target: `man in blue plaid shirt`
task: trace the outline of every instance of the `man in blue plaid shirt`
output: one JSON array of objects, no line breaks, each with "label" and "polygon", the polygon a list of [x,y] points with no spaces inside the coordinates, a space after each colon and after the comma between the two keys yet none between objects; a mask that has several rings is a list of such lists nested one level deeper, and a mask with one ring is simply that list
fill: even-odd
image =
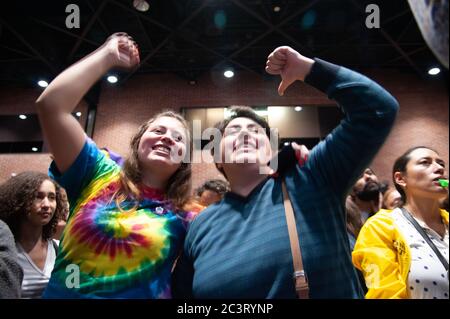
[{"label": "man in blue plaid shirt", "polygon": [[306,162],[285,167],[277,174],[266,175],[260,174],[260,167],[268,161],[259,155],[270,153],[267,122],[246,108],[237,109],[234,115],[217,126],[223,134],[220,142],[221,156],[216,164],[230,182],[231,191],[226,194],[223,200],[207,208],[193,221],[188,232],[183,251],[173,275],[173,292],[175,298],[296,298],[293,276],[293,264],[283,203],[281,180],[285,179],[295,215],[304,268],[308,278],[310,298],[362,298],[363,294],[351,260],[345,220],[344,200],[352,185],[372,160],[386,139],[393,125],[398,109],[398,103],[386,90],[368,78],[351,70],[317,59],[310,59],[288,47],[279,47],[269,55],[266,68],[267,73],[281,76],[282,80],[278,90],[280,95],[295,81],[300,80],[320,90],[336,101],[345,114],[345,118],[330,134],[311,151]]}]

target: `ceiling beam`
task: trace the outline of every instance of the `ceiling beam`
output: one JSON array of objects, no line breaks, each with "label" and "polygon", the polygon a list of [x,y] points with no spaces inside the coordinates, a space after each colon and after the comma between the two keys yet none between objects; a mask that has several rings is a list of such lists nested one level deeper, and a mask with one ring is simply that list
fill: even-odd
[{"label": "ceiling beam", "polygon": [[[261,76],[261,74],[232,59],[205,45],[195,40],[190,38],[185,34],[181,34],[179,31],[199,13],[208,4],[209,0],[203,1],[201,6],[194,11],[189,17],[182,22],[182,24],[175,29],[169,27],[154,20],[143,14],[125,6],[121,3],[119,3],[115,0],[112,0],[112,3],[116,4],[126,10],[134,12],[138,15],[144,20],[149,22],[167,31],[171,31],[167,38],[163,41],[143,59],[141,61],[141,66],[145,63],[152,57],[171,39],[176,36],[203,49],[208,52],[217,56],[223,59],[229,63],[237,66],[248,71],[256,73]],[[133,75],[137,70],[137,69],[130,73],[123,79],[120,81],[123,83]]]},{"label": "ceiling beam", "polygon": [[[109,30],[102,20],[100,16],[98,16],[97,19],[98,22],[101,27],[105,33],[106,36],[109,36],[111,34]],[[87,0],[85,1],[88,6],[92,12],[93,14],[95,11],[95,9],[92,4],[90,0]]]},{"label": "ceiling beam", "polygon": [[21,42],[42,62],[50,69],[53,74],[57,74],[57,68],[48,60],[35,48],[31,45],[29,41],[26,40],[23,36],[4,20],[0,19],[0,23],[1,23]]},{"label": "ceiling beam", "polygon": [[82,33],[80,38],[77,41],[68,56],[67,62],[71,62],[76,52],[90,30],[105,7],[108,2],[108,0],[103,0],[93,15],[88,22]]},{"label": "ceiling beam", "polygon": [[[165,46],[167,42],[177,35],[178,31],[182,29],[184,27],[202,11],[207,4],[208,4],[209,0],[204,0],[200,6],[194,11],[175,29],[172,29],[168,28],[172,31],[171,32],[162,42],[142,59],[141,60],[141,64],[145,63],[158,52],[161,48]],[[136,72],[137,68],[136,69],[127,74],[127,76],[120,82],[124,82],[129,78]]]},{"label": "ceiling beam", "polygon": [[189,41],[198,46],[206,51],[219,57],[223,59],[224,61],[239,67],[240,68],[250,72],[255,73],[259,76],[263,75],[253,69],[248,67],[233,59],[232,59],[228,56],[226,56],[211,48],[193,39],[189,39]]},{"label": "ceiling beam", "polygon": [[[32,20],[37,23],[47,27],[56,31],[58,31],[65,34],[78,39],[80,39],[82,38],[78,35],[74,33],[67,31],[67,30],[57,26],[55,26],[47,22],[34,18]],[[83,41],[88,43],[96,47],[98,47],[103,44],[87,39],[83,39]]]},{"label": "ceiling beam", "polygon": [[398,42],[400,42],[403,37],[409,29],[411,26],[414,21],[415,23],[415,21],[414,17],[411,17],[408,23],[401,32],[398,36],[396,40]]},{"label": "ceiling beam", "polygon": [[423,76],[423,72],[414,62],[409,56],[398,44],[395,40],[393,40],[391,36],[385,31],[381,28],[379,30],[383,36],[400,54],[411,66],[420,76]]},{"label": "ceiling beam", "polygon": [[[136,74],[144,74],[154,72],[158,72],[165,73],[170,72],[187,71],[186,67],[175,65],[176,66],[166,67],[155,66],[149,67],[144,67],[138,68],[140,69],[136,71]],[[211,66],[207,65],[203,65],[205,66],[199,66],[189,67],[188,71],[192,72],[193,71],[202,71],[202,72],[206,71],[211,70]],[[260,66],[258,62],[258,65],[244,66],[243,65],[242,69],[246,68],[245,69],[250,72],[255,73],[259,76],[261,76],[261,74],[256,72],[257,71],[253,70]]]},{"label": "ceiling beam", "polygon": [[[409,57],[410,56],[414,54],[428,49],[428,47],[426,46],[422,46],[406,53]],[[399,56],[386,62],[380,65],[383,66],[388,65],[396,62],[404,58],[402,55]]]},{"label": "ceiling beam", "polygon": [[140,28],[142,29],[145,39],[146,39],[150,46],[150,49],[152,49],[154,48],[153,41],[152,41],[150,36],[141,19],[140,16],[135,13],[136,18]]},{"label": "ceiling beam", "polygon": [[[169,32],[173,31],[173,29],[151,18],[143,13],[138,11],[135,9],[120,2],[116,0],[110,0],[110,3],[114,4],[129,12],[131,12],[138,15],[143,19],[159,27],[164,30]],[[130,4],[131,2],[131,0],[130,0]]]},{"label": "ceiling beam", "polygon": [[267,4],[267,2],[263,0],[260,0],[259,3],[260,7],[261,5],[262,10],[264,13],[267,19],[271,19],[271,16],[266,4]]},{"label": "ceiling beam", "polygon": [[[418,74],[418,75],[422,77],[424,76],[423,72],[411,59],[406,53],[390,35],[380,26],[380,27],[376,29],[392,46],[410,65]],[[357,8],[363,12],[364,8],[358,3],[354,0],[350,0],[351,3]]]},{"label": "ceiling beam", "polygon": [[35,56],[31,55],[31,54],[18,49],[13,48],[3,45],[2,44],[1,48],[4,48],[13,52],[18,53],[25,56],[29,58],[34,58],[32,59],[36,58]]},{"label": "ceiling beam", "polygon": [[[411,13],[410,9],[407,9],[395,15],[391,17],[390,17],[385,20],[381,21],[381,24],[385,25],[396,20],[398,18],[406,14],[411,14]],[[340,42],[339,46],[355,40],[359,38],[361,36],[359,35],[355,35],[357,36],[352,36]],[[317,57],[319,57],[324,54],[329,52],[330,51],[335,49],[336,47],[337,46],[332,46],[327,49],[324,50],[317,53]],[[361,11],[364,12],[366,11]]]},{"label": "ceiling beam", "polygon": [[295,39],[280,29],[280,27],[287,23],[316,4],[320,0],[315,0],[303,6],[292,14],[290,15],[282,21],[275,25],[269,21],[265,19],[243,4],[238,0],[231,0],[234,4],[242,9],[264,24],[270,28],[265,32],[242,47],[228,56],[231,58],[234,57],[245,50],[253,44],[257,42],[271,33],[275,31],[277,32],[296,45],[298,49],[305,53],[307,55],[312,53],[310,49],[306,48],[302,45]]},{"label": "ceiling beam", "polygon": [[0,63],[11,63],[20,62],[33,61],[40,60],[36,57],[27,57],[29,58],[24,57],[24,58],[5,59],[0,60]]}]

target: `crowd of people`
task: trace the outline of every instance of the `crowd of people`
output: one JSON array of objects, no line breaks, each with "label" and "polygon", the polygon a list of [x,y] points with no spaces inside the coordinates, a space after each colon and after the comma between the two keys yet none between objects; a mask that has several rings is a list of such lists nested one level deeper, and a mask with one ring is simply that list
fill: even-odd
[{"label": "crowd of people", "polygon": [[[271,148],[269,124],[249,107],[234,107],[232,115],[214,126],[220,131],[219,149],[212,149],[216,167],[225,179],[207,181],[193,194],[191,190],[192,174],[189,155],[192,144],[188,125],[182,115],[170,110],[159,113],[143,123],[131,139],[129,155],[123,159],[105,149],[101,149],[88,137],[71,113],[90,88],[112,68],[133,69],[139,65],[139,54],[136,43],[125,33],[115,33],[94,52],[68,68],[53,80],[36,102],[40,123],[53,158],[48,174],[36,172],[23,172],[0,184],[0,298],[298,298],[293,276],[301,277],[307,288],[307,298],[403,298],[448,299],[448,211],[442,208],[448,200],[447,175],[445,164],[439,153],[426,146],[417,146],[400,155],[393,165],[391,186],[382,184],[369,166],[391,131],[399,107],[395,98],[374,81],[356,72],[320,59],[307,57],[289,47],[278,47],[267,57],[266,72],[282,79],[277,91],[281,96],[295,81],[301,81],[321,91],[338,104],[345,116],[333,132],[310,151],[299,145],[288,146],[279,153]],[[289,229],[292,225],[296,230],[302,268],[298,271]],[[292,206],[294,217],[292,222],[286,219],[286,201]],[[276,171],[269,163],[277,154],[280,160]],[[70,266],[77,269],[78,278],[68,278]]]}]

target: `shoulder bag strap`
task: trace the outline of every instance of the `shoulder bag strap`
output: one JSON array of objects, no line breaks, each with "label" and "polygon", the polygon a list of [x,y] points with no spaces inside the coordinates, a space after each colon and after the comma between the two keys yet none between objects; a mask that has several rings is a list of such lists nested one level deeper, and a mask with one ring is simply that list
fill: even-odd
[{"label": "shoulder bag strap", "polygon": [[449,269],[449,264],[445,258],[434,244],[424,230],[418,223],[404,207],[401,207],[401,210],[404,216],[409,220],[419,233],[424,239],[435,253],[448,272]]},{"label": "shoulder bag strap", "polygon": [[294,272],[293,276],[295,284],[297,295],[299,299],[309,299],[309,289],[307,277],[303,267],[301,251],[299,243],[297,229],[293,210],[291,202],[287,190],[286,185],[284,180],[282,180],[282,185],[284,204],[289,236],[292,255],[293,256]]}]

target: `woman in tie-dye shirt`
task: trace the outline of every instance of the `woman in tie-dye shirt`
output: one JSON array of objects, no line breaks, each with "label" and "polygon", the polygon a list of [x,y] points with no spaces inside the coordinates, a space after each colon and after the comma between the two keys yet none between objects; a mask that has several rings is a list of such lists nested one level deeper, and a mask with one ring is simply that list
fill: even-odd
[{"label": "woman in tie-dye shirt", "polygon": [[81,127],[71,113],[92,85],[111,68],[131,69],[139,64],[139,55],[136,44],[124,32],[112,36],[98,49],[60,74],[46,89],[37,101],[38,112],[44,133],[54,157],[49,173],[66,189],[70,203],[71,212],[62,237],[54,270],[44,296],[48,298],[171,298],[170,285],[171,270],[184,240],[188,215],[180,210],[189,195],[191,169],[188,158],[190,143],[189,131],[185,121],[180,115],[169,111],[158,114],[141,126],[130,142],[131,154],[121,166],[98,147],[86,136]]}]

